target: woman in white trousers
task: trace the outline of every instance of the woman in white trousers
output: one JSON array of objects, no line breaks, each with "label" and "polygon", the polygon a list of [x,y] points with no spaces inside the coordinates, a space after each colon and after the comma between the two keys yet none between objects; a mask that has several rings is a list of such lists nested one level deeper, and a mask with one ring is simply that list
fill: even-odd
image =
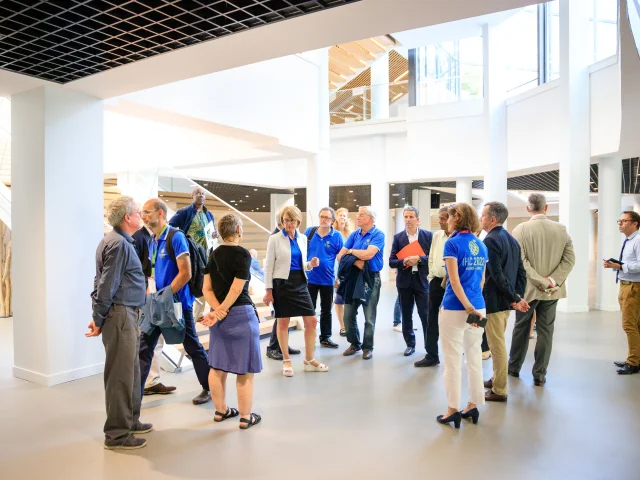
[{"label": "woman in white trousers", "polygon": [[[455,428],[459,428],[462,418],[471,419],[474,424],[478,424],[479,414],[477,406],[485,403],[482,370],[482,352],[481,347],[483,331],[476,323],[468,323],[469,315],[475,315],[481,319],[485,317],[485,305],[482,293],[486,263],[488,259],[487,248],[473,233],[480,227],[477,213],[473,207],[462,202],[449,207],[448,216],[449,231],[453,232],[445,244],[444,257],[448,280],[439,317],[440,335],[444,357],[444,375],[448,406],[447,412],[437,417],[438,422],[444,424],[454,423]],[[462,355],[463,351],[466,357],[469,394],[469,400],[465,409],[459,412],[461,397]]]}]

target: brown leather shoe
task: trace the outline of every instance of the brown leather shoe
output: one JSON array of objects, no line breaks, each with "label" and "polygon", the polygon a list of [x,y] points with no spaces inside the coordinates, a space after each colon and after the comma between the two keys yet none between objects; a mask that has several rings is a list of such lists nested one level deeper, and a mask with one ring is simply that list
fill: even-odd
[{"label": "brown leather shoe", "polygon": [[370,350],[363,350],[363,354],[362,356],[363,360],[368,360],[372,358],[372,351]]},{"label": "brown leather shoe", "polygon": [[154,386],[144,389],[143,395],[147,396],[157,394],[164,395],[172,393],[177,389],[173,386],[165,386],[161,383],[159,383]]},{"label": "brown leather shoe", "polygon": [[499,395],[493,392],[493,390],[490,390],[485,393],[485,400],[487,401],[500,402],[506,402],[507,400],[507,396],[505,395]]},{"label": "brown leather shoe", "polygon": [[492,379],[488,379],[490,380],[484,381],[484,388],[487,389],[492,389],[493,385]]},{"label": "brown leather shoe", "polygon": [[343,356],[350,356],[354,355],[359,351],[362,349],[353,345],[351,345],[343,352]]}]

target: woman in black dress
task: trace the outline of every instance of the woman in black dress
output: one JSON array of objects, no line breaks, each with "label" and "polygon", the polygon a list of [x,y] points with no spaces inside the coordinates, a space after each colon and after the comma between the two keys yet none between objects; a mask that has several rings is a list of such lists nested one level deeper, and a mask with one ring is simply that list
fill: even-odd
[{"label": "woman in black dress", "polygon": [[313,372],[327,372],[329,367],[314,359],[317,320],[307,285],[306,272],[319,265],[317,256],[306,262],[307,246],[307,237],[297,231],[303,216],[297,207],[287,205],[280,213],[283,230],[269,237],[264,271],[266,291],[264,303],[268,305],[273,303],[277,322],[277,335],[283,358],[283,375],[289,377],[293,376],[293,368],[289,357],[288,338],[289,318],[302,316],[305,327],[305,350],[304,371]]},{"label": "woman in black dress", "polygon": [[[218,224],[218,231],[223,243],[211,253],[204,281],[203,290],[206,301],[215,310],[205,316],[202,324],[210,327],[210,344],[208,357],[210,366],[209,381],[210,390],[216,410],[213,421],[218,422],[240,415],[240,429],[247,429],[261,421],[261,416],[251,412],[253,395],[253,381],[255,373],[259,373],[262,369],[259,339],[259,320],[248,290],[250,276],[251,256],[245,248],[239,246],[242,235],[242,222],[236,215],[230,214],[223,217]],[[236,382],[239,410],[228,406],[225,397],[225,386],[228,373],[237,374]]]}]

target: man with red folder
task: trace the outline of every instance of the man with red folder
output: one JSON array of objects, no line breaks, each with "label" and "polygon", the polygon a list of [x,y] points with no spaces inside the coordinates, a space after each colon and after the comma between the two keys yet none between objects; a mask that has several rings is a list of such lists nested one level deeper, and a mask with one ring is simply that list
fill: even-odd
[{"label": "man with red folder", "polygon": [[432,240],[432,233],[419,227],[420,223],[419,212],[415,207],[406,206],[403,212],[405,229],[394,236],[389,262],[389,267],[397,269],[396,283],[402,312],[402,329],[407,348],[404,352],[405,356],[413,355],[416,344],[412,318],[414,303],[417,307],[423,329],[423,336],[426,345],[426,333],[428,325],[428,291],[429,287],[428,276],[429,272],[428,263],[428,253],[430,249]]}]

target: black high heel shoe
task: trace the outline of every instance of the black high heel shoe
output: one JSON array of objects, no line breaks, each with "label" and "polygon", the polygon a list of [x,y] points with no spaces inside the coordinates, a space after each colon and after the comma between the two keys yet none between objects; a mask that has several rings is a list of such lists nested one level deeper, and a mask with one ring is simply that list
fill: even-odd
[{"label": "black high heel shoe", "polygon": [[474,407],[474,408],[465,413],[461,411],[460,414],[462,419],[471,419],[473,423],[473,424],[477,424],[479,420],[479,413],[478,409]]},{"label": "black high heel shoe", "polygon": [[441,415],[437,416],[437,421],[441,424],[448,424],[452,422],[453,422],[456,429],[460,429],[461,420],[461,416],[460,412],[456,412],[449,416],[450,417],[442,418],[445,416]]}]

